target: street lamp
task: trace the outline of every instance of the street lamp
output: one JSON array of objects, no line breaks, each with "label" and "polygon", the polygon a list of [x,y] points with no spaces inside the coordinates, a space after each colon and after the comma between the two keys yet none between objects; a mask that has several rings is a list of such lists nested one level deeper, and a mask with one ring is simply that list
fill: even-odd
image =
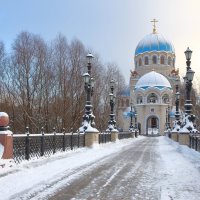
[{"label": "street lamp", "polygon": [[87,72],[83,74],[84,82],[85,86],[86,98],[85,113],[83,117],[83,127],[84,131],[88,128],[88,124],[89,125],[93,127],[94,125],[94,121],[93,123],[94,117],[93,113],[92,115],[92,110],[91,97],[93,93],[94,83],[94,78],[91,77],[91,66],[92,68],[91,62],[94,57],[90,52],[86,57],[87,59],[87,67],[88,71]]},{"label": "street lamp", "polygon": [[166,121],[165,126],[166,124],[166,130],[168,130],[168,108],[166,108]]},{"label": "street lamp", "polygon": [[168,120],[167,118],[168,122],[168,131],[171,127],[170,126],[170,107],[169,104],[167,109],[168,115],[167,114],[168,118]]},{"label": "street lamp", "polygon": [[179,103],[180,95],[178,83],[179,83],[179,79],[177,79],[176,82],[176,95],[175,93],[176,99],[176,111],[175,116],[177,124],[178,123],[180,119],[179,107]]},{"label": "street lamp", "polygon": [[114,109],[116,98],[114,94],[114,90],[115,82],[113,79],[110,81],[110,89],[111,91],[109,95],[110,99],[110,104],[111,110],[110,115],[110,119],[108,123],[109,125],[108,124],[108,129],[110,132],[116,129],[116,123],[115,118]]},{"label": "street lamp", "polygon": [[186,94],[185,109],[185,113],[188,115],[192,114],[191,113],[192,106],[191,101],[191,96],[190,98],[191,93],[192,83],[195,71],[194,73],[193,69],[192,71],[190,66],[191,62],[190,60],[191,58],[192,52],[189,48],[189,46],[185,52],[187,68],[185,69],[187,69],[186,74],[186,85],[185,83],[186,89]]},{"label": "street lamp", "polygon": [[129,130],[131,133],[134,129],[133,124],[133,104],[131,101],[130,105],[131,105],[130,118],[131,119],[130,122],[130,126]]},{"label": "street lamp", "polygon": [[186,59],[187,71],[192,68],[190,68],[191,60],[190,62],[191,58],[192,52],[189,48],[189,46],[185,52],[184,51]]},{"label": "street lamp", "polygon": [[137,114],[136,107],[134,107],[134,111],[135,119],[135,137],[137,137],[137,130],[138,132],[137,125]]}]

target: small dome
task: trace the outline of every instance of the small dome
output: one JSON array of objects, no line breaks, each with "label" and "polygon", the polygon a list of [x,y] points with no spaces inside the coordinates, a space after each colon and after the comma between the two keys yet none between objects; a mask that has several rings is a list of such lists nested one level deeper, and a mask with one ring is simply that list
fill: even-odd
[{"label": "small dome", "polygon": [[138,44],[135,51],[135,56],[139,54],[141,54],[147,52],[166,52],[175,53],[174,47],[173,47],[172,43],[165,39],[161,34],[156,33],[152,33],[150,34],[145,36]]},{"label": "small dome", "polygon": [[139,89],[140,88],[145,90],[146,89],[151,88],[153,87],[161,90],[165,88],[172,89],[170,84],[168,80],[163,75],[158,73],[154,71],[150,72],[142,76],[138,81],[135,86],[135,89]]}]

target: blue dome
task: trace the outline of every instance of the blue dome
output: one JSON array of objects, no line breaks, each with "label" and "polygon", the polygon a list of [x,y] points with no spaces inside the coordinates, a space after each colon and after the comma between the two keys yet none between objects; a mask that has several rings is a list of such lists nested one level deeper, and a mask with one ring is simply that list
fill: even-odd
[{"label": "blue dome", "polygon": [[135,52],[135,56],[139,54],[141,54],[147,52],[166,52],[175,53],[175,51],[173,45],[160,34],[156,33],[151,33],[143,38],[139,43],[136,48]]}]

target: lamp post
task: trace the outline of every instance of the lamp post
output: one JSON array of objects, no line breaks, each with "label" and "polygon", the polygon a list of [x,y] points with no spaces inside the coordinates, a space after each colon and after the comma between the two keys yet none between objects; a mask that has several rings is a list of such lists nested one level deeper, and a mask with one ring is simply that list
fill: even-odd
[{"label": "lamp post", "polygon": [[176,83],[177,81],[176,86],[176,95],[175,93],[176,99],[176,112],[175,115],[176,121],[178,124],[180,119],[179,106],[180,92],[179,93],[178,81],[179,81],[177,78]]},{"label": "lamp post", "polygon": [[114,130],[115,128],[116,130],[116,124],[114,110],[115,102],[116,98],[114,94],[114,90],[115,82],[113,79],[110,81],[110,89],[111,91],[109,95],[110,99],[110,104],[111,110],[110,115],[110,119],[108,123],[109,125],[108,124],[108,129],[110,132]]},{"label": "lamp post", "polygon": [[84,132],[88,127],[88,125],[93,126],[94,126],[94,115],[92,113],[92,109],[91,98],[93,93],[94,83],[94,78],[91,77],[91,69],[92,67],[91,62],[94,57],[90,52],[86,57],[88,62],[87,67],[88,71],[85,73],[83,75],[85,86],[86,98],[85,113],[83,117],[83,124]]},{"label": "lamp post", "polygon": [[185,104],[184,108],[185,106],[185,111],[186,115],[190,115],[191,113],[192,108],[191,99],[191,95],[190,97],[191,93],[192,83],[195,71],[194,73],[193,69],[192,71],[190,66],[191,62],[190,60],[191,58],[192,52],[189,48],[189,46],[185,52],[184,51],[186,58],[186,66],[187,64],[186,70],[187,68],[186,75],[186,99]]},{"label": "lamp post", "polygon": [[170,129],[170,106],[168,104],[168,129]]},{"label": "lamp post", "polygon": [[168,130],[168,108],[166,108],[166,130]]},{"label": "lamp post", "polygon": [[131,121],[130,119],[130,124],[129,131],[133,132],[132,131],[134,130],[133,123],[133,104],[131,101],[131,105],[130,103],[131,107],[130,116]]},{"label": "lamp post", "polygon": [[137,114],[136,107],[134,107],[135,117],[135,137],[137,137],[137,130],[138,132],[137,127]]}]

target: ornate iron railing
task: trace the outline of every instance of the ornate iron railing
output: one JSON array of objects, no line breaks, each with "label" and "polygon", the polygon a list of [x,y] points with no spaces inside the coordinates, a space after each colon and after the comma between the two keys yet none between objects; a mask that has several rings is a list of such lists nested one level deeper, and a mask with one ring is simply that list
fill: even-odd
[{"label": "ornate iron railing", "polygon": [[111,142],[111,133],[105,132],[101,133],[99,133],[99,144],[104,143]]},{"label": "ornate iron railing", "polygon": [[[38,158],[42,156],[48,157],[56,153],[57,152],[61,152],[65,151],[72,150],[75,148],[84,147],[85,145],[85,134],[81,133],[57,133],[56,134],[55,129],[53,133],[47,133],[49,134],[43,132],[42,130],[40,134],[29,134],[28,130],[26,134],[13,134],[13,148],[14,160],[16,163],[20,163],[24,160],[34,159]],[[104,133],[99,133],[99,144],[104,143],[111,142],[111,133],[102,132]],[[134,133],[128,132],[119,132],[118,135],[118,139],[120,139],[131,138]]]},{"label": "ornate iron railing", "polygon": [[196,151],[200,152],[200,134],[196,135],[192,135],[188,136],[190,137],[189,147],[196,150]]},{"label": "ornate iron railing", "polygon": [[128,132],[119,132],[118,136],[118,140],[119,139],[133,138],[132,137],[134,136],[132,135],[136,133]]},{"label": "ornate iron railing", "polygon": [[85,139],[84,134],[78,133],[56,133],[56,132],[49,134],[44,134],[44,132],[40,133],[42,134],[14,134],[13,137],[13,149],[14,159],[16,163],[19,163],[24,160],[28,160],[32,158],[38,158],[41,156],[45,156],[47,157],[58,152],[71,150],[75,148],[84,147],[85,145]]}]

